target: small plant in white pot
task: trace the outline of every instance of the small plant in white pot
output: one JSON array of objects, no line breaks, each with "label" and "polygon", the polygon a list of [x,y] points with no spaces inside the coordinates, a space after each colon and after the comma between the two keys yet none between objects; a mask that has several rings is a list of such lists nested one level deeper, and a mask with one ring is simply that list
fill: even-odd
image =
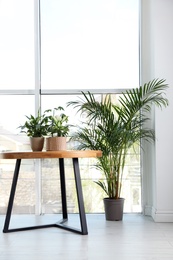
[{"label": "small plant in white pot", "polygon": [[50,137],[47,137],[46,140],[46,150],[52,151],[55,150],[66,150],[66,141],[68,133],[69,133],[68,116],[64,114],[64,108],[60,106],[58,107],[53,109],[49,109],[44,112],[46,114],[47,128],[47,132]]},{"label": "small plant in white pot", "polygon": [[26,115],[27,120],[25,121],[24,125],[19,125],[21,126],[17,127],[21,129],[21,133],[25,133],[30,139],[31,149],[34,151],[42,151],[44,144],[44,136],[47,135],[47,128],[45,114],[41,115],[39,110],[37,116],[33,116],[33,115],[28,116]]}]

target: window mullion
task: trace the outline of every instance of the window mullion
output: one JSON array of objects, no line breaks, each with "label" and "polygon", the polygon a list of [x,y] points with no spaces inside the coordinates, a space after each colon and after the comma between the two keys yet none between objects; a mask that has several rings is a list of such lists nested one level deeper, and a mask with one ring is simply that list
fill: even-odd
[{"label": "window mullion", "polygon": [[[41,57],[40,52],[41,54],[40,33],[40,0],[35,0],[34,3],[34,39],[35,59],[35,112],[36,116],[40,107],[41,104],[40,99],[41,77]],[[41,203],[42,199],[41,184],[41,162],[40,160],[36,160],[35,163],[35,193],[36,191],[35,213],[36,215],[40,215],[42,212],[42,207]]]}]

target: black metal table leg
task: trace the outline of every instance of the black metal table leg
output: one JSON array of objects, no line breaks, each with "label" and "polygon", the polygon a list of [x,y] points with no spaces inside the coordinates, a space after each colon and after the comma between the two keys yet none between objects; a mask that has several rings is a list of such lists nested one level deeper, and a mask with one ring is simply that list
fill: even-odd
[{"label": "black metal table leg", "polygon": [[83,236],[84,235],[88,234],[87,227],[85,211],[84,207],[84,203],[82,189],[80,173],[79,166],[78,158],[73,158],[73,163],[75,179],[77,195],[79,210],[80,220],[82,232]]},{"label": "black metal table leg", "polygon": [[60,178],[61,187],[61,191],[62,207],[63,219],[66,220],[67,220],[68,217],[67,212],[67,208],[66,193],[65,177],[64,159],[62,158],[60,158],[59,161]]},{"label": "black metal table leg", "polygon": [[17,159],[16,162],[14,173],[11,189],[7,211],[5,221],[3,232],[5,233],[8,232],[9,225],[10,221],[11,215],[13,204],[15,194],[17,183],[19,172],[21,161],[21,159]]}]

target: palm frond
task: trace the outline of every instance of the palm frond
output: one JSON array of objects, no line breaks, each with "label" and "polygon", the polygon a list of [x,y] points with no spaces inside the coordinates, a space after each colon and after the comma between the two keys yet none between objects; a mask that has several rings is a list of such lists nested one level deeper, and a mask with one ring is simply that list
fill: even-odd
[{"label": "palm frond", "polygon": [[140,139],[144,139],[149,142],[156,140],[155,139],[155,131],[146,127],[147,123],[150,119],[146,112],[150,112],[152,105],[162,108],[168,106],[168,101],[165,96],[165,92],[168,87],[164,79],[155,79],[138,88],[135,88],[124,92],[119,100],[120,105],[112,103],[110,95],[106,96],[103,101],[99,102],[97,101],[92,93],[88,92],[86,93],[82,92],[84,98],[68,103],[76,108],[77,108],[79,113],[84,113],[86,120],[77,130],[72,139],[78,142],[78,149],[85,149],[102,150],[103,156],[98,158],[97,169],[101,170],[105,177],[105,181],[100,180],[96,182],[106,193],[110,198],[117,198],[120,196],[123,176],[123,171],[126,160],[126,156],[130,148],[137,144],[141,145]]}]

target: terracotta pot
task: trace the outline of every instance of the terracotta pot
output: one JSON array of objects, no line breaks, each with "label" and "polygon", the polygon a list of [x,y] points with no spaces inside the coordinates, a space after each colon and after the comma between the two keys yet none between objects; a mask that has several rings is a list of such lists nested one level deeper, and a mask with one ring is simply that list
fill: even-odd
[{"label": "terracotta pot", "polygon": [[115,199],[105,198],[104,197],[104,202],[105,214],[106,220],[114,221],[118,221],[123,219],[123,214],[124,202],[124,198]]},{"label": "terracotta pot", "polygon": [[49,151],[65,150],[66,150],[66,137],[49,137],[47,138],[46,139],[46,150]]},{"label": "terracotta pot", "polygon": [[30,143],[32,151],[42,151],[44,144],[44,137],[30,137]]}]

